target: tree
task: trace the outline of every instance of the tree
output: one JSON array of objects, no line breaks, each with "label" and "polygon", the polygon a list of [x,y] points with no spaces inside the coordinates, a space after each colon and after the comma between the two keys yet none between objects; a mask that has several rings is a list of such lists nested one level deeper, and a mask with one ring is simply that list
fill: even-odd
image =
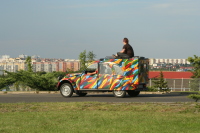
[{"label": "tree", "polygon": [[169,91],[168,84],[167,86],[167,81],[164,80],[164,76],[161,70],[160,73],[160,74],[158,78],[157,78],[152,82],[156,85],[154,85],[155,88],[159,88],[161,90],[165,91]]},{"label": "tree", "polygon": [[69,74],[70,73],[74,73],[74,70],[72,69],[67,68],[66,72]]},{"label": "tree", "polygon": [[95,60],[96,55],[92,52],[94,51],[89,51],[87,55],[87,53],[85,49],[84,51],[79,54],[79,58],[81,67],[80,70],[82,71],[86,69],[86,65],[89,63],[90,63]]},{"label": "tree", "polygon": [[53,73],[52,71],[53,76],[57,78],[60,76],[63,77],[66,75],[66,72],[57,71],[59,72],[54,71]]},{"label": "tree", "polygon": [[16,82],[16,79],[14,79],[10,77],[7,76],[3,78],[2,76],[0,79],[0,89],[5,88],[7,86],[12,84]]},{"label": "tree", "polygon": [[86,58],[87,58],[86,54],[86,50],[85,50],[79,54],[80,65],[80,67],[81,65],[80,70],[85,70],[86,68],[86,64],[87,62]]},{"label": "tree", "polygon": [[89,51],[87,55],[87,62],[90,63],[95,60],[96,56],[93,52],[94,51]]},{"label": "tree", "polygon": [[200,92],[197,93],[199,94],[191,94],[188,96],[187,97],[195,100],[196,103],[200,98]]},{"label": "tree", "polygon": [[200,79],[198,78],[194,78],[190,79],[190,87],[191,91],[199,91],[200,89]]},{"label": "tree", "polygon": [[[33,89],[46,91],[47,90],[54,90],[56,89],[56,85],[58,81],[57,82],[57,77],[54,76],[58,76],[54,74],[56,73],[48,73],[40,75],[41,74],[35,74],[37,73],[21,70],[15,73],[10,72],[6,72],[10,78],[11,80],[12,78],[11,82],[12,80],[15,81],[11,83],[22,82],[27,86]],[[4,84],[10,85],[8,83],[8,82]]]},{"label": "tree", "polygon": [[200,87],[200,78],[199,80],[200,76],[200,57],[199,57],[195,55],[194,54],[194,58],[192,57],[188,57],[188,60],[194,68],[195,69],[191,72],[193,73],[192,78],[190,81],[190,86],[191,90],[196,91],[198,91]]},{"label": "tree", "polygon": [[192,57],[188,57],[188,61],[191,63],[194,68],[194,71],[192,72],[193,74],[192,78],[200,78],[200,57],[199,57],[195,55],[194,54],[194,58]]},{"label": "tree", "polygon": [[26,59],[25,64],[27,64],[28,68],[29,73],[30,72],[33,72],[32,67],[31,61],[32,61],[30,56],[29,55]]},{"label": "tree", "polygon": [[39,73],[39,74],[32,72],[21,70],[20,71],[13,73],[15,72],[6,72],[8,76],[8,78],[4,78],[0,79],[1,80],[0,84],[0,88],[13,84],[17,84],[16,85],[17,88],[22,85],[28,86],[29,87],[33,89],[44,91],[56,90],[56,85],[58,81],[57,80],[57,73],[45,73],[43,74]]}]

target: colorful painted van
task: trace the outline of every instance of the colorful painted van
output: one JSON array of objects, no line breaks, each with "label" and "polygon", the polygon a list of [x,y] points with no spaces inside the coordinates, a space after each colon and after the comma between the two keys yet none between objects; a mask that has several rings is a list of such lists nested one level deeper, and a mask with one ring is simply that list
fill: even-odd
[{"label": "colorful painted van", "polygon": [[57,87],[63,97],[70,97],[75,93],[79,96],[84,96],[90,91],[112,92],[113,92],[114,96],[117,97],[125,97],[125,96],[127,92],[130,97],[139,95],[140,91],[144,91],[147,90],[146,84],[147,86],[149,79],[148,75],[149,65],[149,59],[142,57],[132,57],[134,58],[126,59],[100,59],[102,60],[92,62],[83,73],[75,74],[68,74],[63,78],[59,81]]}]

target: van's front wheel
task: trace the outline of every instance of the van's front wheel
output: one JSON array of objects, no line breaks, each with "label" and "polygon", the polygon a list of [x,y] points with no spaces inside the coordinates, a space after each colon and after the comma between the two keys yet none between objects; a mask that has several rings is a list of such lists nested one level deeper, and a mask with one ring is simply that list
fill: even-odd
[{"label": "van's front wheel", "polygon": [[126,91],[122,91],[114,90],[113,92],[114,96],[118,98],[121,98],[125,97],[126,93]]},{"label": "van's front wheel", "polygon": [[72,84],[67,83],[63,83],[60,88],[60,92],[63,97],[71,97],[73,94],[73,89],[71,85]]}]

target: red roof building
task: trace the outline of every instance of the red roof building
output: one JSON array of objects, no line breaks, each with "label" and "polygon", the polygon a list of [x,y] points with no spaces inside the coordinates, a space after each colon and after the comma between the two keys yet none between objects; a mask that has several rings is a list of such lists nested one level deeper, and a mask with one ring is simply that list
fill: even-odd
[{"label": "red roof building", "polygon": [[[190,79],[193,74],[190,72],[181,72],[167,71],[163,71],[164,78],[167,79],[183,79],[181,78],[186,79]],[[150,80],[151,78],[155,78],[159,77],[160,71],[151,71],[150,70],[149,75]]]}]

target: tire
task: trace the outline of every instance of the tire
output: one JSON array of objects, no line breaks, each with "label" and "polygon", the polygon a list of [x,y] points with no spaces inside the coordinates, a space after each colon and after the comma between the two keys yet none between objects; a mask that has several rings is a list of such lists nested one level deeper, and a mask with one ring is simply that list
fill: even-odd
[{"label": "tire", "polygon": [[72,84],[67,83],[63,83],[60,88],[60,92],[63,97],[68,98],[66,97],[71,97],[73,94],[73,89],[71,85]]},{"label": "tire", "polygon": [[128,91],[127,92],[130,97],[135,97],[139,95],[140,93],[140,91],[130,90]]},{"label": "tire", "polygon": [[87,94],[88,93],[77,92],[76,94],[80,97],[86,96]]},{"label": "tire", "polygon": [[119,91],[115,90],[117,91],[114,90],[113,92],[114,96],[118,98],[122,98],[126,96],[126,91]]}]

